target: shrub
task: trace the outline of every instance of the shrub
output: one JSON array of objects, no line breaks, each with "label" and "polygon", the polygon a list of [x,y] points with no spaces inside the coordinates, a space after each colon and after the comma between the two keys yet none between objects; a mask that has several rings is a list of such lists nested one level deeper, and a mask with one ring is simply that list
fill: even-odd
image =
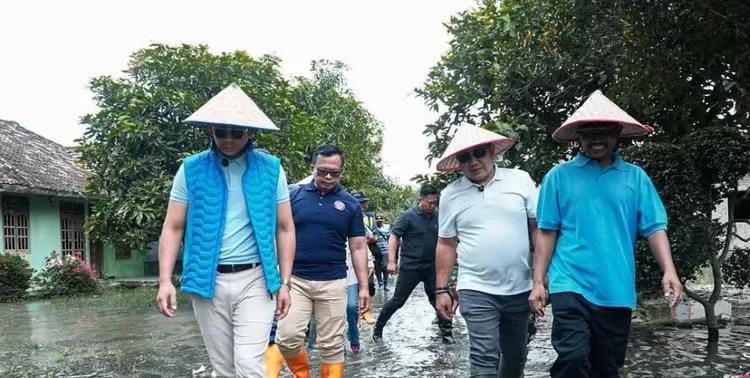
[{"label": "shrub", "polygon": [[34,279],[34,284],[37,285],[42,296],[65,296],[94,293],[98,291],[99,287],[97,278],[91,266],[76,256],[63,256],[61,259],[54,250],[45,260],[45,265],[41,272]]},{"label": "shrub", "polygon": [[26,259],[16,254],[5,253],[0,255],[0,302],[15,301],[21,299],[25,296],[27,290],[30,286],[31,278],[33,274],[33,270]]}]

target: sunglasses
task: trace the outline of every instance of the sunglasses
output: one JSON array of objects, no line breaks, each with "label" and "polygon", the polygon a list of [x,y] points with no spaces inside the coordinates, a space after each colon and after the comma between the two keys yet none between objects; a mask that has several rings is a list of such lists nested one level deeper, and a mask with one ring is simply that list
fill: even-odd
[{"label": "sunglasses", "polygon": [[487,147],[483,147],[481,148],[475,149],[471,151],[463,153],[457,156],[457,159],[460,164],[464,164],[468,163],[471,159],[472,156],[477,159],[481,159],[482,158],[486,155],[487,151]]},{"label": "sunglasses", "polygon": [[317,176],[324,177],[328,176],[329,175],[333,178],[339,178],[342,172],[339,170],[332,170],[320,168],[319,167],[316,171]]},{"label": "sunglasses", "polygon": [[242,139],[245,134],[245,130],[239,129],[226,129],[218,128],[214,130],[214,136],[219,139],[230,137],[232,139]]}]

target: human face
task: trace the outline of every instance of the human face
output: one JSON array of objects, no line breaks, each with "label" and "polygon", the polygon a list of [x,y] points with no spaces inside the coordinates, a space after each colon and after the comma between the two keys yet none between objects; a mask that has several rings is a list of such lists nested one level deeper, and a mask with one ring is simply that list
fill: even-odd
[{"label": "human face", "polygon": [[326,156],[318,155],[312,169],[312,173],[314,177],[314,181],[319,191],[326,193],[334,189],[338,184],[340,180],[342,171],[342,157],[339,155]]},{"label": "human face", "polygon": [[430,214],[434,213],[435,209],[437,208],[438,202],[438,196],[433,194],[422,196],[418,197],[418,205],[421,212],[425,214]]},{"label": "human face", "polygon": [[478,183],[486,183],[494,174],[494,157],[491,151],[490,145],[484,145],[458,155],[460,169],[463,174],[473,182]]},{"label": "human face", "polygon": [[598,126],[594,127],[581,127],[578,131],[578,135],[582,149],[585,155],[591,159],[599,161],[601,166],[605,166],[611,163],[612,159],[612,155],[616,146],[618,137],[620,133],[621,127],[614,125],[611,127],[602,127]]},{"label": "human face", "polygon": [[247,129],[228,128],[218,127],[209,129],[220,152],[225,156],[229,158],[234,158],[240,156],[243,152],[249,140],[253,134]]}]

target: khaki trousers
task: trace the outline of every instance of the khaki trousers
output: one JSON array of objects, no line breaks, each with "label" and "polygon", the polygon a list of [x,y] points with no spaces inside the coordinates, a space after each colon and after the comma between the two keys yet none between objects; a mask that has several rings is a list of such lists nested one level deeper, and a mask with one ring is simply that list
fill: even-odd
[{"label": "khaki trousers", "polygon": [[265,377],[264,353],[267,346],[276,304],[268,292],[262,267],[251,269],[235,273],[217,273],[214,296],[211,300],[194,296],[192,301],[195,313],[214,373],[220,377]]},{"label": "khaki trousers", "polygon": [[344,361],[345,340],[344,335],[346,328],[347,283],[345,279],[341,279],[329,281],[312,281],[293,276],[291,280],[292,284],[291,293],[291,307],[288,315],[278,323],[276,342],[282,354],[286,357],[294,356],[303,348],[304,340],[311,315],[315,316],[318,349],[322,363],[329,364],[340,363]]}]

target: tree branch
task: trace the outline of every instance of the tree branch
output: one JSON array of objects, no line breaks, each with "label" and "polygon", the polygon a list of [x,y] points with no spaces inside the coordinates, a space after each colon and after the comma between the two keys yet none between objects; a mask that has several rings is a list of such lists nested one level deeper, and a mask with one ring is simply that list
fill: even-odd
[{"label": "tree branch", "polygon": [[685,293],[686,294],[691,298],[700,303],[704,306],[707,306],[708,302],[708,301],[701,297],[695,292],[689,289],[685,283],[683,283],[683,289]]}]

